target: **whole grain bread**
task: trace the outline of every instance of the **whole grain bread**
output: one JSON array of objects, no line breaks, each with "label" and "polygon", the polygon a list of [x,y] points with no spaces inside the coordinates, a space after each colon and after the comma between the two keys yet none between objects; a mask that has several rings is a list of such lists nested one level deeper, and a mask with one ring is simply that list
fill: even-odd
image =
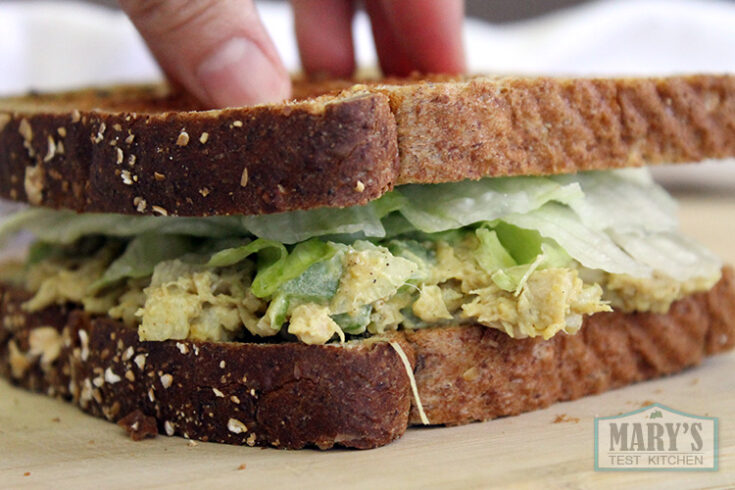
[{"label": "whole grain bread", "polygon": [[601,79],[526,77],[418,77],[364,81],[333,80],[316,83],[296,81],[293,102],[204,112],[191,97],[152,87],[124,87],[0,100],[0,196],[33,204],[80,211],[182,215],[259,214],[325,206],[340,207],[364,204],[397,185],[454,181],[492,176],[541,175],[735,156],[735,75],[695,75],[660,78]]},{"label": "whole grain bread", "polygon": [[100,93],[96,91],[0,102],[0,196],[33,204],[80,211],[207,216],[215,214],[262,214],[292,209],[363,204],[391,189],[397,169],[395,125],[385,95],[364,92],[338,97],[315,98],[308,101],[217,111],[169,111],[176,108],[188,107],[186,98],[162,95],[157,101],[155,90],[145,89],[139,98],[133,88]]},{"label": "whole grain bread", "polygon": [[135,331],[107,318],[91,318],[70,306],[50,308],[35,314],[24,313],[20,307],[28,293],[4,286],[0,303],[0,374],[18,385],[72,401],[86,412],[115,421],[143,421],[165,434],[226,443],[298,448],[306,446],[371,448],[383,445],[401,436],[409,425],[421,423],[416,404],[411,397],[410,378],[390,340],[399,344],[411,366],[422,405],[431,424],[454,425],[512,415],[672,373],[699,363],[705,356],[731,349],[735,344],[735,274],[727,267],[720,282],[709,292],[696,294],[676,302],[667,314],[600,313],[587,317],[578,335],[558,335],[547,341],[536,339],[515,340],[500,331],[480,326],[441,327],[398,333],[378,340],[350,342],[344,346],[333,345],[213,343],[183,341],[139,342]]}]

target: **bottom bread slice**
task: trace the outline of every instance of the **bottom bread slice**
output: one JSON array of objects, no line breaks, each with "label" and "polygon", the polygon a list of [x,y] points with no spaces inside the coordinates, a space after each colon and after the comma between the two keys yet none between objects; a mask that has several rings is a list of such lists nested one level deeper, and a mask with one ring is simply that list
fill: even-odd
[{"label": "bottom bread slice", "polygon": [[403,351],[410,365],[424,411],[431,424],[456,425],[524,412],[678,371],[700,362],[704,356],[730,349],[735,343],[735,282],[732,269],[725,268],[720,282],[710,291],[689,296],[673,304],[668,314],[604,312],[587,317],[578,335],[558,335],[549,340],[510,338],[500,331],[479,326],[442,327],[394,333],[390,336],[338,345],[312,346],[295,343],[215,343],[184,341],[140,342],[136,332],[109,318],[92,318],[72,305],[50,308],[33,314],[25,313],[20,306],[29,296],[27,292],[9,287],[1,287],[0,374],[20,386],[70,400],[86,412],[115,421],[123,420],[134,433],[144,421],[162,433],[206,441],[291,448],[309,446],[370,448],[384,445],[401,436],[409,425],[421,423],[408,372],[397,350]]}]

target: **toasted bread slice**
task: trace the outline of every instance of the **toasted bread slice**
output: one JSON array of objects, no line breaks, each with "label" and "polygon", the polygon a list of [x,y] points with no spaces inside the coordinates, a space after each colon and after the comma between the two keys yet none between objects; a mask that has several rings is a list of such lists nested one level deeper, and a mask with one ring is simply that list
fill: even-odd
[{"label": "toasted bread slice", "polygon": [[411,366],[422,404],[430,424],[454,425],[512,415],[676,372],[700,362],[704,356],[731,349],[735,344],[735,279],[732,269],[725,268],[721,281],[708,292],[695,294],[674,303],[667,314],[602,312],[588,317],[577,335],[557,335],[549,340],[512,339],[500,331],[480,326],[440,327],[395,333],[388,337],[339,345],[209,343],[185,341],[139,342],[136,331],[108,318],[90,318],[79,309],[53,307],[29,316],[19,307],[29,294],[5,286],[0,304],[0,374],[21,386],[70,400],[85,411],[114,421],[154,418],[161,433],[217,442],[297,448],[312,445],[325,449],[336,445],[366,449],[383,445],[401,436],[408,426],[422,421],[412,396],[408,372],[390,341],[398,344]]},{"label": "toasted bread slice", "polygon": [[260,214],[296,209],[363,204],[391,189],[397,169],[395,125],[386,96],[364,92],[335,97],[318,97],[307,101],[216,111],[168,111],[192,107],[186,97],[168,95],[149,87],[116,89],[14,99],[0,102],[0,196],[33,204],[80,211],[207,216],[217,214]]},{"label": "toasted bread slice", "polygon": [[118,88],[51,95],[34,95],[0,101],[0,196],[33,204],[81,211],[180,215],[257,214],[330,206],[339,207],[364,204],[400,184],[448,182],[492,176],[541,175],[735,156],[735,76],[696,75],[661,78],[606,79],[518,77],[439,77],[377,80],[354,85],[354,81],[296,82],[294,102],[205,112],[189,97],[149,87]]}]

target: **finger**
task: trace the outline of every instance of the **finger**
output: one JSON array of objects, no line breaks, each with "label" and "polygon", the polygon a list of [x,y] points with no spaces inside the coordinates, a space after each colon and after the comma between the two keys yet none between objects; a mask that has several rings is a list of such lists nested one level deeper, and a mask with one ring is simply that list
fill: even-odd
[{"label": "finger", "polygon": [[281,100],[290,95],[290,78],[263,26],[251,0],[119,0],[122,6],[147,42],[149,47],[165,72],[209,106],[219,107],[236,106]]},{"label": "finger", "polygon": [[[381,64],[391,68],[390,73],[405,75],[412,69],[427,73],[459,73],[465,70],[465,64],[462,31],[464,11],[464,4],[462,0],[369,0],[368,7],[372,2],[377,19],[368,8],[374,27],[374,34],[377,28],[380,35],[376,36],[376,47],[381,58]],[[402,49],[396,50],[397,45]]]},{"label": "finger", "polygon": [[292,0],[295,31],[302,64],[307,73],[313,75],[324,75],[336,77],[348,77],[352,75],[355,69],[354,49],[351,25],[354,12],[351,0]]},{"label": "finger", "polygon": [[365,4],[365,8],[371,20],[371,27],[381,70],[384,74],[389,75],[406,76],[416,69],[413,62],[401,40],[395,34],[391,21],[388,17],[381,0],[366,0]]}]

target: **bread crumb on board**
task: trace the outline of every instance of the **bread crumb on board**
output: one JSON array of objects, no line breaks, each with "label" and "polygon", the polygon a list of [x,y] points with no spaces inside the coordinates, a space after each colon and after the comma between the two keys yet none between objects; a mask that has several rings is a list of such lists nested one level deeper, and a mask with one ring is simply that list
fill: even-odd
[{"label": "bread crumb on board", "polygon": [[561,415],[557,415],[553,421],[554,424],[571,422],[572,423],[577,423],[581,420],[579,418],[575,417],[568,416],[567,414],[559,414]]},{"label": "bread crumb on board", "polygon": [[146,438],[155,437],[158,433],[156,419],[143,413],[141,410],[136,410],[121,418],[116,424],[124,429],[133,441],[139,441]]},{"label": "bread crumb on board", "polygon": [[246,463],[242,463],[244,464],[240,464],[237,469],[240,470],[245,470],[246,468]]}]

